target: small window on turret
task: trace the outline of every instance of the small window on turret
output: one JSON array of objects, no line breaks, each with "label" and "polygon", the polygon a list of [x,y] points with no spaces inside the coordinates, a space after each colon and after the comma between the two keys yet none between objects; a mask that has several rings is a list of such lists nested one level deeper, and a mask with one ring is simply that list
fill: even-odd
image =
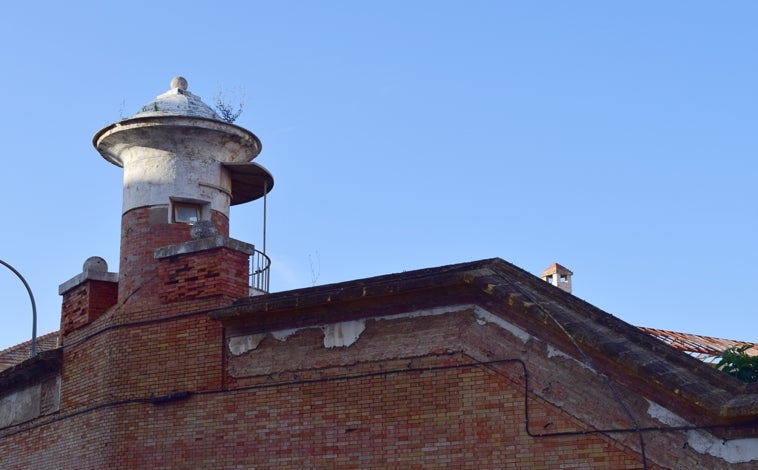
[{"label": "small window on turret", "polygon": [[200,220],[201,207],[199,205],[183,203],[173,203],[173,223],[182,223],[192,225],[196,223]]}]

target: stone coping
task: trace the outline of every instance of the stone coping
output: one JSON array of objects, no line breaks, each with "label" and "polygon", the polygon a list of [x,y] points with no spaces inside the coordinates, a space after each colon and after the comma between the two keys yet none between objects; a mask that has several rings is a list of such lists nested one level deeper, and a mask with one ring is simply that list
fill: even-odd
[{"label": "stone coping", "polygon": [[218,248],[226,248],[252,255],[256,252],[254,245],[221,235],[216,236],[204,238],[157,248],[154,252],[155,259],[161,259],[179,255],[193,253],[210,250]]},{"label": "stone coping", "polygon": [[98,281],[118,283],[119,277],[118,273],[100,271],[91,269],[87,269],[65,282],[59,285],[59,295],[62,295],[68,291],[87,281]]}]

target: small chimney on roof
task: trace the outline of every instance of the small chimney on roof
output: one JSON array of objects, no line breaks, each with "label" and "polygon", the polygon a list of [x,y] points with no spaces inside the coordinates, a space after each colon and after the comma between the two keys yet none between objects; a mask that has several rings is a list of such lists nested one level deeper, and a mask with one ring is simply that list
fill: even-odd
[{"label": "small chimney on roof", "polygon": [[541,273],[540,277],[547,282],[562,289],[567,292],[572,293],[571,277],[573,274],[569,269],[557,263],[554,263],[549,266]]}]

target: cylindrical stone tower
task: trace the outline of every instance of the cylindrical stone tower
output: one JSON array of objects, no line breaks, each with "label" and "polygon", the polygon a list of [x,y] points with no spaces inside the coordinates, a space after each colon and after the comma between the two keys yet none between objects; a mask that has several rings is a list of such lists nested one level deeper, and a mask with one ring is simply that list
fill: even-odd
[{"label": "cylindrical stone tower", "polygon": [[263,196],[273,188],[273,179],[267,170],[251,161],[260,153],[261,143],[253,133],[223,120],[197,96],[188,91],[186,79],[178,76],[171,81],[171,89],[143,107],[138,114],[101,129],[93,138],[93,145],[106,160],[124,169],[118,304],[139,298],[142,285],[155,280],[157,273],[155,249],[189,241],[191,226],[200,222],[206,225],[210,222],[221,236],[229,236],[229,206],[250,201]]}]

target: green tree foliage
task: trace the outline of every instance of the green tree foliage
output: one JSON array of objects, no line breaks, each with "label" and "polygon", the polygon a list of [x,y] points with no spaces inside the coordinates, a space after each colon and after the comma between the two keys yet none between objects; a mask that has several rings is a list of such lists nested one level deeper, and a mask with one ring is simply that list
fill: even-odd
[{"label": "green tree foliage", "polygon": [[738,378],[746,382],[754,383],[758,382],[758,356],[750,356],[745,352],[754,345],[746,345],[742,346],[729,348],[719,356],[719,360],[717,369],[727,374]]}]

